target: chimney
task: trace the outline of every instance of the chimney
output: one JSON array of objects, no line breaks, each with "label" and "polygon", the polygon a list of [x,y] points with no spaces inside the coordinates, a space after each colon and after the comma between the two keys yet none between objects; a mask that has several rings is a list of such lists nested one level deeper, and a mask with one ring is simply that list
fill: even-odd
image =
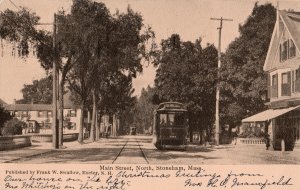
[{"label": "chimney", "polygon": [[34,104],[33,98],[31,98],[31,104]]},{"label": "chimney", "polygon": [[16,99],[13,99],[13,104],[17,104],[17,103]]}]

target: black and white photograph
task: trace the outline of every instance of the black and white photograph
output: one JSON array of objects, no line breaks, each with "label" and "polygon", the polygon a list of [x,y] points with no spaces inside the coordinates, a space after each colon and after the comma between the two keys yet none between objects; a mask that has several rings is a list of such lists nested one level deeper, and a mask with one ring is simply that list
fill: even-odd
[{"label": "black and white photograph", "polygon": [[[20,0],[0,0],[0,165],[13,164],[17,167],[29,164],[39,165],[50,164],[65,165],[95,164],[105,170],[117,165],[126,170],[127,165],[132,165],[155,166],[160,170],[180,170],[182,164],[193,170],[193,165],[215,166],[220,165],[280,166],[300,164],[300,1],[208,0]],[[286,177],[279,180],[278,185],[293,185]],[[201,183],[192,183],[187,180],[185,186],[197,186]],[[32,186],[23,185],[22,189],[32,189]],[[257,185],[258,189],[263,189],[265,185]],[[79,189],[94,189],[87,186]],[[9,184],[4,188],[11,189]],[[9,181],[7,176],[4,181]]]}]

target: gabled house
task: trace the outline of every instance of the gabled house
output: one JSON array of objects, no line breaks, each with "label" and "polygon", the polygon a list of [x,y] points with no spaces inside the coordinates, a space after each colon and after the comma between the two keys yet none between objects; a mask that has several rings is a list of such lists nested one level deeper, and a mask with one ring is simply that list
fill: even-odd
[{"label": "gabled house", "polygon": [[[52,124],[52,104],[19,104],[13,103],[15,104],[8,104],[4,105],[5,109],[11,113],[11,115],[27,123],[27,128],[22,133],[32,133],[47,134],[51,134],[52,132],[51,128]],[[79,133],[80,118],[81,114],[83,114],[81,109],[77,106],[71,104],[67,101],[64,106],[64,117],[65,123],[64,130],[64,134],[71,133]]]},{"label": "gabled house", "polygon": [[[17,104],[15,100],[13,104],[3,104],[5,110],[9,111],[12,116],[24,121],[28,126],[23,130],[23,134],[52,134],[52,104]],[[91,111],[84,111],[77,105],[73,103],[70,99],[70,94],[64,94],[64,123],[63,134],[74,134],[79,133],[80,123],[80,118],[83,113],[84,120],[84,132],[88,133],[90,129],[91,119]],[[102,115],[99,125],[101,136],[105,134],[111,135],[112,129],[113,118],[106,114]],[[88,134],[85,135],[88,136]]]},{"label": "gabled house", "polygon": [[3,106],[7,104],[7,103],[0,98],[0,106]]},{"label": "gabled house", "polygon": [[280,149],[282,141],[284,139],[286,149],[293,149],[294,145],[300,138],[300,12],[293,12],[282,10],[277,10],[277,18],[264,66],[264,70],[268,77],[268,110],[257,114],[248,118],[243,119],[242,122],[261,122],[265,124],[266,130],[269,134],[272,145],[274,149]]}]

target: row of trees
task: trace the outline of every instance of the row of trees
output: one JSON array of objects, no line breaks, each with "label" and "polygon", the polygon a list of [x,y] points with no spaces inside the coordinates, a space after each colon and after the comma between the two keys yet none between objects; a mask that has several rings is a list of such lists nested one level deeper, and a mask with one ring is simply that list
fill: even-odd
[{"label": "row of trees", "polygon": [[[34,44],[37,56],[42,66],[48,71],[53,71],[52,64],[54,60],[60,73],[59,88],[59,127],[62,131],[63,121],[63,96],[66,85],[72,93],[74,102],[78,103],[84,111],[91,105],[93,109],[91,133],[91,140],[95,140],[95,134],[100,130],[95,128],[96,118],[96,113],[100,112],[111,113],[119,113],[132,103],[132,79],[137,73],[142,71],[141,61],[150,59],[152,51],[147,51],[147,44],[149,39],[154,37],[154,32],[149,28],[144,27],[142,16],[133,11],[129,6],[126,13],[119,13],[111,14],[104,3],[99,3],[88,0],[74,0],[71,8],[71,12],[67,14],[63,11],[59,12],[55,18],[55,22],[57,30],[56,35],[55,48],[53,48],[52,33],[37,29],[36,25],[39,25],[39,17],[25,9],[15,12],[8,10],[4,11],[0,15],[1,24],[0,29],[0,37],[9,41],[17,42],[20,54],[18,55],[25,57],[29,54],[29,43]],[[83,142],[83,116],[81,119],[81,125],[78,142]],[[42,101],[49,104],[49,100]],[[23,98],[28,101],[27,97]],[[29,91],[28,94],[33,93]]]},{"label": "row of trees", "polygon": [[[229,125],[230,128],[239,125],[242,119],[265,109],[266,93],[267,88],[266,83],[266,77],[263,70],[263,66],[270,41],[276,18],[276,10],[271,4],[259,5],[256,3],[251,14],[244,23],[239,26],[240,36],[233,41],[222,56],[222,66],[220,70],[220,78],[217,77],[217,51],[214,45],[208,43],[205,48],[201,46],[201,40],[195,40],[195,42],[186,41],[182,41],[177,33],[161,42],[161,49],[157,55],[157,58],[155,63],[158,67],[155,80],[155,85],[153,89],[148,88],[142,92],[142,96],[137,102],[135,109],[139,109],[138,113],[133,121],[143,126],[149,111],[153,109],[148,97],[148,106],[144,106],[144,94],[152,96],[152,103],[157,104],[164,101],[178,101],[186,104],[189,111],[190,136],[192,141],[192,135],[193,131],[205,132],[208,141],[214,130],[215,112],[215,91],[218,79],[221,90],[221,102],[220,106],[221,122],[222,126]],[[139,105],[143,105],[141,110]],[[201,138],[200,141],[205,140]]]}]

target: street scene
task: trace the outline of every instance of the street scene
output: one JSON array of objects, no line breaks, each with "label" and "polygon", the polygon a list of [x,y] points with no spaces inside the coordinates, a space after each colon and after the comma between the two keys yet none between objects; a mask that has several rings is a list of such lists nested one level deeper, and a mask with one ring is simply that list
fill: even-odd
[{"label": "street scene", "polygon": [[265,151],[264,146],[258,145],[247,146],[243,145],[238,146],[234,145],[206,146],[192,145],[188,145],[185,151],[171,150],[157,150],[153,144],[151,143],[152,139],[150,136],[124,136],[116,138],[102,139],[96,142],[88,142],[79,146],[77,142],[72,142],[66,143],[67,148],[60,150],[52,150],[49,144],[42,143],[34,144],[29,148],[24,148],[20,150],[6,151],[1,151],[1,163],[24,163],[41,164],[54,163],[61,164],[65,163],[120,164],[151,164],[164,165],[168,164],[179,165],[187,165],[218,164],[225,165],[229,163],[234,165],[253,164],[300,164],[299,154],[300,156],[300,151],[287,152],[283,155],[278,151]]},{"label": "street scene", "polygon": [[229,165],[300,164],[300,3],[294,2],[241,1],[233,0],[226,1],[192,0],[189,5],[183,1],[157,0],[141,1],[71,0],[61,1],[43,0],[38,3],[25,0],[0,0],[0,163],[35,164],[122,164],[193,165],[210,164]]}]

